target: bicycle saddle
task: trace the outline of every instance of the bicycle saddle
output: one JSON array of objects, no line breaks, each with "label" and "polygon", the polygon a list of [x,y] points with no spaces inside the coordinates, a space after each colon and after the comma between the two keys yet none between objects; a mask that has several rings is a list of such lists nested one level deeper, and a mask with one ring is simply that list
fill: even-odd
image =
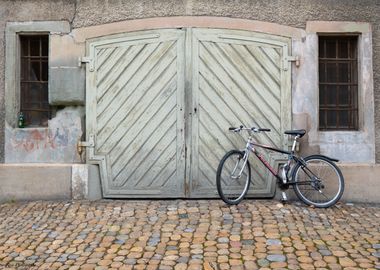
[{"label": "bicycle saddle", "polygon": [[302,129],[300,130],[289,130],[284,132],[285,134],[295,136],[299,135],[301,139],[301,137],[302,137],[306,134],[306,130]]}]

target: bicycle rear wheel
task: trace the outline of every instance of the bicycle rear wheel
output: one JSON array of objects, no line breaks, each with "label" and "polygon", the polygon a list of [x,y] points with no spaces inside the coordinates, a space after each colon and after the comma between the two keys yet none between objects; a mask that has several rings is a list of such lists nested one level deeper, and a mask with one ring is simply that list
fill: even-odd
[{"label": "bicycle rear wheel", "polygon": [[235,205],[239,203],[243,199],[247,192],[249,188],[251,175],[251,171],[249,161],[244,161],[244,152],[236,150],[232,150],[225,154],[225,155],[220,162],[217,170],[217,174],[216,181],[218,193],[222,200],[226,203],[230,205]]},{"label": "bicycle rear wheel", "polygon": [[292,178],[295,183],[294,188],[296,195],[306,204],[321,208],[326,208],[331,206],[338,202],[342,195],[344,190],[344,178],[339,168],[329,159],[323,156],[317,155],[313,155],[305,158],[304,160],[305,164],[298,163],[294,169],[292,174]]}]

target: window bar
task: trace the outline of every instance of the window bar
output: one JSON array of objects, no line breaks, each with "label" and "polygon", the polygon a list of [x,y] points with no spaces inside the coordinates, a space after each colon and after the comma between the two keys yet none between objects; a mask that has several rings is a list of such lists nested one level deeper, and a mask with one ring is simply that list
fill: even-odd
[{"label": "window bar", "polygon": [[[339,105],[339,84],[338,85],[337,83],[335,90],[336,99],[335,102],[335,107],[337,108]],[[339,65],[338,61],[336,61],[336,81],[339,83],[340,79],[340,72]],[[339,57],[339,41],[337,40],[335,40],[335,53],[336,59],[340,58]],[[336,113],[336,117],[335,128],[337,128],[342,125],[340,125],[340,111],[339,113],[337,109]]]}]

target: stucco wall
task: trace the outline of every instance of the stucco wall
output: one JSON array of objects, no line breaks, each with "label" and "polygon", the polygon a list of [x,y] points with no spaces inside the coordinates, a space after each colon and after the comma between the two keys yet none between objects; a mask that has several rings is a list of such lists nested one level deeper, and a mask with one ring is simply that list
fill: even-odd
[{"label": "stucco wall", "polygon": [[5,145],[4,141],[5,135],[5,102],[4,100],[5,92],[5,28],[7,22],[22,21],[28,21],[35,20],[33,21],[50,20],[63,20],[72,21],[75,8],[75,1],[68,0],[66,1],[47,1],[43,0],[31,1],[6,1],[0,0],[0,79],[0,130],[4,131],[0,133],[0,162],[4,162]]},{"label": "stucco wall", "polygon": [[[195,15],[219,16],[259,20],[297,27],[305,29],[306,21],[318,20],[353,21],[368,22],[373,25],[374,79],[376,139],[376,160],[380,163],[380,16],[380,2],[376,0],[346,0],[342,1],[328,0],[279,0],[275,1],[259,0],[246,0],[242,1],[224,0],[194,0],[136,1],[132,0],[124,1],[107,0],[55,1],[42,0],[38,1],[0,1],[0,31],[4,33],[6,21],[51,20],[68,20],[71,24],[72,28],[76,28],[138,18],[170,16]],[[4,34],[1,34],[0,42],[0,129],[4,130],[4,53],[5,47]],[[0,158],[4,161],[4,147],[0,147]],[[4,145],[4,133],[0,133],[0,145]]]}]

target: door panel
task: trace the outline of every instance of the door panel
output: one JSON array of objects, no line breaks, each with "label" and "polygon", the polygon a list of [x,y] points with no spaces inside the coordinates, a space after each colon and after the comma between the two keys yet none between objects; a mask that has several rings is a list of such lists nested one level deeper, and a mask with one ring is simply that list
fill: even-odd
[{"label": "door panel", "polygon": [[[285,146],[282,133],[285,128],[290,128],[290,111],[282,111],[284,102],[290,102],[290,88],[288,84],[290,73],[284,69],[282,59],[287,50],[289,40],[274,38],[266,35],[239,31],[231,31],[215,29],[193,29],[193,102],[194,112],[192,130],[193,141],[192,150],[192,170],[191,179],[192,197],[216,196],[215,177],[218,164],[220,160],[226,152],[232,149],[244,149],[248,133],[236,134],[228,131],[228,127],[242,125],[270,128],[271,133],[262,133],[255,136],[258,142],[281,147]],[[274,191],[274,181],[269,177],[266,169],[257,160],[251,159],[252,169],[252,187],[249,194],[256,196],[272,196]],[[274,165],[278,157],[266,154],[266,158]]]},{"label": "door panel", "polygon": [[87,113],[90,117],[88,133],[95,134],[96,138],[94,153],[89,157],[89,161],[97,162],[103,157],[105,162],[100,162],[103,192],[105,197],[140,197],[147,196],[171,197],[184,196],[184,108],[184,32],[180,30],[162,30],[120,35],[102,40],[96,40],[89,43],[90,54],[94,57],[95,69],[92,73],[88,71],[90,87],[92,91],[88,92],[90,100]]}]

